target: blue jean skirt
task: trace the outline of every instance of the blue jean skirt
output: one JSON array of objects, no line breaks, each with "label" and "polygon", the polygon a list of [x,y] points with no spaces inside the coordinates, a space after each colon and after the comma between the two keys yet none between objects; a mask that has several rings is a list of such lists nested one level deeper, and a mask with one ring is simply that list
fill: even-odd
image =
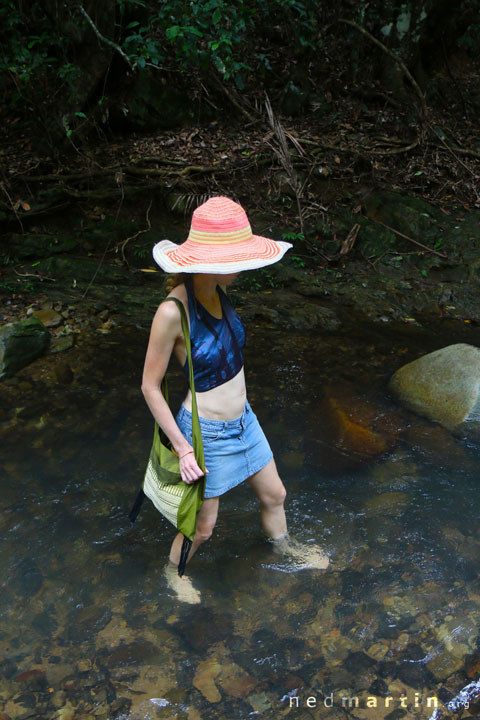
[{"label": "blue jean skirt", "polygon": [[[236,486],[264,467],[273,457],[272,451],[260,425],[247,400],[244,411],[240,417],[229,421],[220,421],[199,417],[205,456],[205,465],[207,469],[205,499],[219,496]],[[192,414],[182,405],[176,417],[176,422],[187,441],[192,445]]]}]

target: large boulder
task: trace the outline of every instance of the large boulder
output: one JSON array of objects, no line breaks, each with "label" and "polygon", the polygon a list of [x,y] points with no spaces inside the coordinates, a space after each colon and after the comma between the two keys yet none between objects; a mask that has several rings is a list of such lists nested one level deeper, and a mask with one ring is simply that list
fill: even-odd
[{"label": "large boulder", "polygon": [[400,402],[413,411],[434,421],[449,429],[453,428],[467,420],[478,420],[480,416],[480,348],[465,344],[455,344],[428,354],[402,367],[392,376],[389,386]]},{"label": "large boulder", "polygon": [[48,346],[50,338],[49,332],[37,318],[31,318],[17,322],[6,324],[0,328],[0,378],[12,376],[19,370],[43,354]]}]

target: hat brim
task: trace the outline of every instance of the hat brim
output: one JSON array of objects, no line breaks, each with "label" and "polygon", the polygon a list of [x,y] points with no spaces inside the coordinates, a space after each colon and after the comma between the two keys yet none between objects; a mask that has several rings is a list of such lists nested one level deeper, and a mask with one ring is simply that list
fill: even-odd
[{"label": "hat brim", "polygon": [[168,240],[162,240],[153,247],[153,255],[155,262],[167,273],[186,273],[229,274],[264,267],[275,263],[281,259],[292,244],[284,241],[276,241],[260,236],[252,235],[248,241],[232,245],[227,250],[224,244],[213,245],[209,244],[201,245],[188,239],[180,246]]}]

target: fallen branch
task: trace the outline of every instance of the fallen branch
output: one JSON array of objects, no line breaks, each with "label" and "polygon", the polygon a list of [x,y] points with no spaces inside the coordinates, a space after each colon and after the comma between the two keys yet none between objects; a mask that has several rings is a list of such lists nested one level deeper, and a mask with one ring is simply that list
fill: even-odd
[{"label": "fallen branch", "polygon": [[81,181],[96,178],[107,177],[112,174],[110,170],[92,171],[91,170],[80,173],[74,173],[66,175],[58,174],[40,175],[30,175],[26,173],[20,173],[15,175],[14,177],[31,182],[53,182],[57,181],[72,182]]},{"label": "fallen branch", "polygon": [[433,133],[440,141],[443,145],[432,144],[439,149],[443,149],[449,151],[458,162],[469,172],[476,177],[475,173],[458,157],[457,157],[456,153],[475,157],[480,159],[480,153],[476,153],[475,151],[463,150],[459,148],[453,148],[448,145],[437,133],[433,131]]},{"label": "fallen branch", "polygon": [[79,5],[79,10],[81,14],[85,17],[87,21],[90,25],[95,33],[98,39],[118,52],[128,65],[133,72],[134,66],[128,57],[124,52],[119,45],[110,40],[101,34],[93,21],[85,10],[82,5]]},{"label": "fallen branch", "polygon": [[80,182],[92,179],[111,177],[115,179],[118,172],[141,177],[151,177],[171,175],[182,176],[192,173],[209,173],[218,171],[222,169],[219,164],[212,166],[200,166],[192,165],[188,166],[183,165],[180,169],[164,168],[143,168],[132,165],[123,167],[117,166],[96,171],[90,170],[80,173],[73,173],[64,175],[60,174],[52,174],[39,176],[24,174],[19,174],[15,176],[25,181],[34,182]]},{"label": "fallen branch", "polygon": [[416,245],[427,251],[445,259],[449,259],[447,255],[427,246],[416,240],[393,228],[380,221],[369,218],[369,220],[384,227],[390,231]]},{"label": "fallen branch", "polygon": [[210,166],[200,166],[193,165],[189,166],[186,166],[179,170],[167,169],[153,169],[139,168],[132,166],[128,166],[123,169],[126,174],[143,177],[150,177],[170,175],[184,176],[193,173],[197,173],[206,174],[215,172],[222,169],[218,165]]}]

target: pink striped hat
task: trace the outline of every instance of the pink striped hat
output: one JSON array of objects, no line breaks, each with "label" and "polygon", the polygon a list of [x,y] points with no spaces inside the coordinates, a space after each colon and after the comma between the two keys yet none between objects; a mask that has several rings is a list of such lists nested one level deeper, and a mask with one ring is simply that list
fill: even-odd
[{"label": "pink striped hat", "polygon": [[278,262],[292,245],[288,242],[276,241],[261,236],[253,235],[246,213],[240,205],[225,197],[212,197],[194,211],[189,235],[186,241],[179,245],[164,239],[153,247],[153,256],[157,264],[165,271],[171,273],[193,273],[226,274],[263,267]]}]

